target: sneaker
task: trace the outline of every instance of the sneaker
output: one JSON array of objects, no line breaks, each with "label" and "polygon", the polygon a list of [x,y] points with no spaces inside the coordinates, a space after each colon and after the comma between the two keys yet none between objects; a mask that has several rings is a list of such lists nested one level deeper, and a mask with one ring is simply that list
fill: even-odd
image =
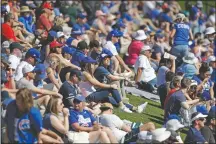
[{"label": "sneaker", "polygon": [[127,113],[134,113],[132,111],[125,106],[121,108],[121,110]]},{"label": "sneaker", "polygon": [[149,102],[145,102],[145,103],[138,106],[137,112],[140,113],[141,113],[145,110],[148,103]]}]

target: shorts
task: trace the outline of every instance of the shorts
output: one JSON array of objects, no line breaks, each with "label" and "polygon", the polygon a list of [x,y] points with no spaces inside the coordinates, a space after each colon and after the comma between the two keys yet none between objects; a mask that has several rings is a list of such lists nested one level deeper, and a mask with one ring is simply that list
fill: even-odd
[{"label": "shorts", "polygon": [[79,132],[69,131],[67,135],[69,141],[73,143],[89,143],[89,133],[85,132]]},{"label": "shorts", "polygon": [[138,135],[140,131],[139,127],[143,124],[139,122],[137,123],[132,123],[131,126],[131,130],[132,128],[131,132],[128,132],[124,137],[124,143],[134,142],[137,141],[138,137]]}]

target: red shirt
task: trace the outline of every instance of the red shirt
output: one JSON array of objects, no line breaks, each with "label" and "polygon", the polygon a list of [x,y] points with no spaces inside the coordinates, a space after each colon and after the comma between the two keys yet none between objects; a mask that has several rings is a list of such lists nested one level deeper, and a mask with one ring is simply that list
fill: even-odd
[{"label": "red shirt", "polygon": [[2,32],[1,32],[5,39],[9,40],[12,39],[15,41],[17,41],[15,36],[14,33],[13,28],[12,30],[11,26],[6,23],[3,23],[2,26]]},{"label": "red shirt", "polygon": [[128,53],[129,55],[126,59],[125,63],[129,65],[134,65],[140,53],[141,49],[144,45],[144,43],[140,41],[136,40],[133,40],[129,46],[128,49]]},{"label": "red shirt", "polygon": [[48,30],[46,31],[50,30],[50,29],[53,25],[51,21],[43,14],[41,14],[37,22],[37,29],[39,29]]}]

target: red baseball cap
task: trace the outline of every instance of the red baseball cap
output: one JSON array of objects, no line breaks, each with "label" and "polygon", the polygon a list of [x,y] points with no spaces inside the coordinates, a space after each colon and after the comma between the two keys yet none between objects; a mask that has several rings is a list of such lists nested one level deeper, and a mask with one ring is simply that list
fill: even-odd
[{"label": "red baseball cap", "polygon": [[62,47],[64,45],[56,41],[52,41],[50,44],[50,48]]},{"label": "red baseball cap", "polygon": [[52,3],[46,2],[45,2],[42,7],[43,8],[45,8],[53,10],[53,8],[51,4]]}]

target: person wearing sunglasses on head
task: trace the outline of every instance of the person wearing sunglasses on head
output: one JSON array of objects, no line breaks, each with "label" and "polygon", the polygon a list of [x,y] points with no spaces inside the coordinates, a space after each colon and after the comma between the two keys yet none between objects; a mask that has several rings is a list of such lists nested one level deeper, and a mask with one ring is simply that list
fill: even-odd
[{"label": "person wearing sunglasses on head", "polygon": [[196,112],[192,114],[191,117],[192,126],[189,129],[187,133],[187,135],[185,139],[184,143],[207,143],[207,142],[203,136],[200,131],[200,129],[204,127],[204,124],[206,120],[205,117],[206,119],[207,115],[203,115],[202,113]]}]

